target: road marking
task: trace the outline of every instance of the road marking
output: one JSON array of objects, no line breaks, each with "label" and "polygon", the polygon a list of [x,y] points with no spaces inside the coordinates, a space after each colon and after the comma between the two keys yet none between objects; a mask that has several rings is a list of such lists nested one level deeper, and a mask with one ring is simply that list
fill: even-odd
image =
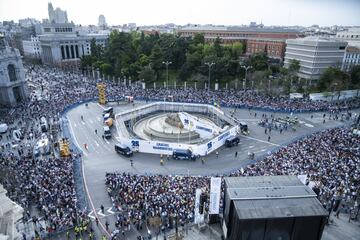
[{"label": "road marking", "polygon": [[101,208],[97,213],[97,214],[102,216],[106,216],[106,215],[102,213]]},{"label": "road marking", "polygon": [[250,139],[265,143],[275,146],[279,146],[281,145],[277,144],[263,140],[255,138],[253,138],[248,136],[244,136],[242,137]]},{"label": "road marking", "polygon": [[90,118],[89,122],[92,124],[93,122]]},{"label": "road marking", "polygon": [[96,119],[101,122],[101,118],[99,117],[96,118]]},{"label": "road marking", "polygon": [[78,142],[73,130],[71,122],[69,120],[69,125],[71,134],[73,137],[74,141],[78,148],[82,150],[82,153],[86,156],[88,155],[86,151],[86,149],[81,148],[79,143]]},{"label": "road marking", "polygon": [[314,125],[306,123],[307,124],[303,124],[306,126],[310,128],[313,128],[314,126]]},{"label": "road marking", "polygon": [[266,149],[262,149],[258,151],[253,152],[256,153],[262,152],[266,151]]},{"label": "road marking", "polygon": [[104,107],[98,103],[96,104],[103,109],[104,111],[105,109],[105,107]]},{"label": "road marking", "polygon": [[74,123],[74,127],[77,127],[76,123]]},{"label": "road marking", "polygon": [[105,142],[108,144],[110,144],[110,142],[104,138]]},{"label": "road marking", "polygon": [[116,212],[111,211],[112,207],[111,206],[108,210],[107,208],[107,212],[111,214],[114,214]]},{"label": "road marking", "polygon": [[254,146],[250,146],[247,148],[251,149],[255,147]]},{"label": "road marking", "polygon": [[86,122],[82,121],[82,124],[85,125],[85,123]]},{"label": "road marking", "polygon": [[92,218],[93,220],[97,219],[92,215],[93,211],[91,211],[88,215],[88,217]]},{"label": "road marking", "polygon": [[99,144],[95,139],[94,141],[97,146],[99,146]]}]

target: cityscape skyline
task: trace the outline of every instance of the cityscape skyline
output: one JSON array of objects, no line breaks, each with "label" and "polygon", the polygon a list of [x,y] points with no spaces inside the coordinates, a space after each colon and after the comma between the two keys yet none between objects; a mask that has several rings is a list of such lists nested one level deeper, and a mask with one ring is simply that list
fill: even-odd
[{"label": "cityscape skyline", "polygon": [[176,8],[176,13],[174,10],[175,6],[163,0],[127,2],[117,3],[116,1],[108,0],[101,1],[101,4],[96,4],[81,0],[75,2],[68,0],[37,0],[33,1],[13,0],[0,0],[0,21],[17,20],[27,18],[33,18],[40,20],[48,18],[47,6],[49,1],[53,4],[54,8],[60,8],[67,11],[69,20],[77,24],[86,25],[96,25],[98,21],[98,16],[102,14],[106,17],[106,20],[109,25],[119,25],[131,22],[141,25],[157,25],[171,23],[182,25],[189,24],[239,25],[248,24],[251,22],[263,23],[265,25],[309,26],[313,25],[328,26],[336,25],[351,26],[360,26],[360,21],[358,14],[360,7],[360,1],[352,0],[319,0],[315,1],[305,0],[298,1],[292,0],[275,0],[271,1],[255,0],[248,2],[229,0],[225,0],[220,4],[212,0],[207,1],[201,0],[194,2],[187,0],[182,1]]}]

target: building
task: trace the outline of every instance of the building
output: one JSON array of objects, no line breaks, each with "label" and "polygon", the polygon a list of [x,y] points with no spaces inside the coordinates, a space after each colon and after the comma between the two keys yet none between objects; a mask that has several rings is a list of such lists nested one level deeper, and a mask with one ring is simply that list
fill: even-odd
[{"label": "building", "polygon": [[30,40],[23,40],[22,42],[24,54],[24,56],[30,58],[41,59],[41,52],[42,54],[39,38],[37,37],[31,36]]},{"label": "building", "polygon": [[98,26],[103,29],[105,29],[107,25],[106,20],[104,15],[99,15],[98,22]]},{"label": "building", "polygon": [[24,19],[19,19],[19,25],[22,27],[29,27],[34,26],[40,24],[40,21],[37,20],[33,18],[28,18]]},{"label": "building", "polygon": [[360,43],[357,45],[353,44],[349,44],[346,48],[342,64],[342,70],[345,71],[350,71],[353,66],[360,65]]},{"label": "building", "polygon": [[349,30],[337,32],[336,37],[337,38],[344,41],[351,42],[360,42],[360,28],[350,28]]},{"label": "building", "polygon": [[54,9],[52,5],[52,3],[48,3],[48,11],[49,19],[50,23],[68,23],[67,12],[62,10],[59,8]]},{"label": "building", "polygon": [[41,55],[41,59],[44,64],[56,66],[63,68],[72,68],[80,66],[80,59],[83,55],[87,55],[91,54],[91,50],[90,45],[92,39],[95,39],[96,43],[105,46],[107,42],[108,38],[108,34],[86,34],[82,35],[74,31],[75,25],[71,23],[67,23],[59,24],[54,23],[50,24],[43,24],[43,29],[44,34],[39,35],[39,39],[42,53]]},{"label": "building", "polygon": [[220,38],[224,44],[230,44],[236,42],[241,42],[246,44],[246,54],[249,55],[256,53],[266,52],[269,57],[282,60],[284,57],[286,44],[285,43],[286,39],[292,39],[304,36],[299,31],[285,28],[270,28],[248,27],[227,27],[205,26],[190,26],[178,30],[178,34],[184,37],[192,37],[197,33],[203,34],[206,42],[214,42],[218,38]]},{"label": "building", "polygon": [[297,59],[300,63],[300,69],[298,75],[299,77],[310,80],[314,79],[318,79],[325,69],[329,67],[341,67],[345,51],[347,44],[347,42],[329,38],[315,37],[305,37],[307,38],[293,39],[288,39],[286,42],[287,46],[286,47],[284,66],[288,68],[292,59]]},{"label": "building", "polygon": [[0,40],[0,105],[9,106],[15,106],[19,102],[23,100],[28,98],[28,92],[27,85],[25,79],[24,71],[20,53],[18,49],[13,48],[6,46],[4,38],[1,35]]},{"label": "building", "polygon": [[232,240],[260,240],[265,239],[320,240],[327,218],[327,213],[316,197],[316,194],[307,186],[303,185],[299,179],[295,176],[257,176],[255,177],[225,177],[224,211],[223,228],[225,239]]},{"label": "building", "polygon": [[76,32],[74,23],[68,23],[66,11],[58,9],[54,10],[50,2],[48,7],[49,11],[49,22],[42,23],[42,34],[38,35],[41,49],[41,59],[43,64],[55,66],[68,69],[78,68],[80,65],[80,59],[82,56],[91,54],[90,44],[92,39],[95,39],[96,43],[105,47],[108,39],[108,34],[88,34],[77,31]]},{"label": "building", "polygon": [[7,192],[0,183],[0,239],[22,239],[21,235],[20,235],[16,229],[15,223],[22,218],[23,209],[18,205],[9,199],[6,195]]}]

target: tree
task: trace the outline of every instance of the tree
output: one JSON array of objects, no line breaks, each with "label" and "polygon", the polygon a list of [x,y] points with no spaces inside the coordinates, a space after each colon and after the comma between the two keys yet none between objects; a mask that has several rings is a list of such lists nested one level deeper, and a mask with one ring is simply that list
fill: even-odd
[{"label": "tree", "polygon": [[349,87],[354,88],[360,88],[360,65],[355,65],[357,66],[353,66],[350,71],[350,82],[351,86]]},{"label": "tree", "polygon": [[192,43],[192,44],[196,45],[200,44],[204,44],[205,42],[204,34],[200,33],[196,33],[193,38]]},{"label": "tree", "polygon": [[268,67],[268,58],[266,54],[262,53],[258,53],[251,56],[250,57],[248,60],[246,65],[248,65],[252,66],[254,70],[258,71],[262,71],[267,69]]},{"label": "tree", "polygon": [[290,80],[290,87],[291,89],[293,87],[293,83],[294,81],[297,77],[297,75],[300,69],[300,61],[295,59],[291,59],[290,62],[288,69]]},{"label": "tree", "polygon": [[106,75],[108,75],[112,74],[112,66],[108,63],[104,63],[100,64],[99,68],[101,72],[102,73]]},{"label": "tree", "polygon": [[322,73],[317,83],[317,89],[320,91],[331,91],[331,92],[335,90],[339,91],[347,88],[347,87],[349,83],[349,79],[348,75],[339,69],[340,68],[329,67]]},{"label": "tree", "polygon": [[243,52],[243,44],[239,42],[237,42],[233,44],[231,48],[232,52],[232,56],[236,58],[238,58]]},{"label": "tree", "polygon": [[155,80],[155,71],[151,69],[151,68],[147,66],[147,67],[142,68],[142,69],[139,74],[139,79],[144,79],[144,81],[148,83],[156,81]]},{"label": "tree", "polygon": [[156,74],[156,78],[158,81],[159,77],[159,73],[162,68],[163,68],[163,63],[162,65],[163,59],[163,54],[161,49],[159,45],[160,44],[155,44],[152,50],[152,52],[150,56],[150,60],[152,68],[155,72]]}]

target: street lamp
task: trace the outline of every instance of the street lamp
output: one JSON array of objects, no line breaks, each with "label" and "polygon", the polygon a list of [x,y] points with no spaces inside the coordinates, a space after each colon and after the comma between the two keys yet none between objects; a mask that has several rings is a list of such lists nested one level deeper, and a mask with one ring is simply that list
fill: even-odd
[{"label": "street lamp", "polygon": [[168,65],[172,64],[172,62],[168,61],[163,61],[162,63],[166,65],[167,78],[166,79],[166,88],[168,88]]},{"label": "street lamp", "polygon": [[216,63],[212,62],[211,63],[209,62],[205,62],[205,66],[206,64],[209,68],[208,81],[208,89],[207,89],[209,92],[210,88],[210,80],[211,74],[210,76],[211,72],[211,67]]},{"label": "street lamp", "polygon": [[245,69],[245,77],[244,86],[243,87],[246,92],[246,87],[247,75],[247,71],[253,67],[251,66],[247,66],[241,65],[241,68]]}]

